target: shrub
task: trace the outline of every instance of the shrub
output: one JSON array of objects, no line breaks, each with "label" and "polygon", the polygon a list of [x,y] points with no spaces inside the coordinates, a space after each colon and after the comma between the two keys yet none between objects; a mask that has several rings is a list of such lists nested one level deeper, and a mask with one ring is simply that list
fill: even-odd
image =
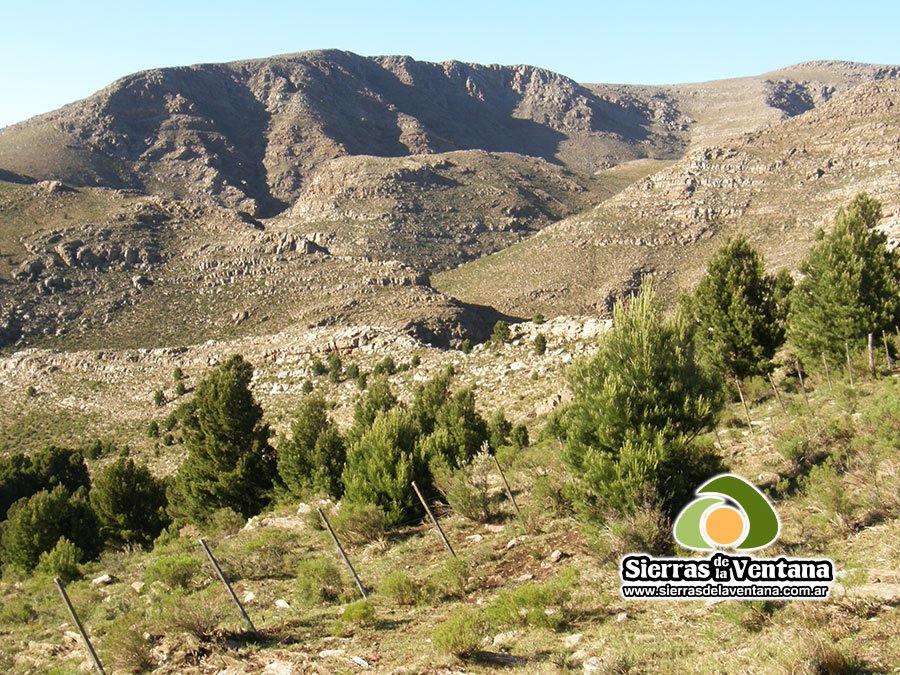
[{"label": "shrub", "polygon": [[259,528],[243,534],[241,537],[230,540],[220,556],[229,577],[236,579],[268,579],[280,577],[287,578],[293,576],[295,570],[298,545],[297,535],[291,531],[274,528]]},{"label": "shrub", "polygon": [[468,463],[479,451],[482,445],[488,438],[488,425],[476,410],[474,392],[468,387],[449,394],[449,374],[437,377],[418,392],[413,408],[419,428],[423,434],[431,434],[423,441],[426,454],[430,459],[442,459],[452,466],[457,467]]},{"label": "shrub", "polygon": [[654,555],[668,554],[672,552],[671,528],[667,516],[655,503],[645,503],[637,507],[631,512],[624,514],[614,514],[607,517],[601,535],[601,543],[608,552],[610,558],[617,559],[626,554],[639,551]]},{"label": "shrub", "polygon": [[467,355],[471,352],[472,348],[472,344],[470,339],[466,338],[461,341],[459,348],[462,353]]},{"label": "shrub", "polygon": [[37,395],[37,391],[35,387],[33,385],[29,385],[26,390],[26,396],[29,398],[33,398]]},{"label": "shrub", "polygon": [[346,606],[342,612],[341,619],[346,622],[361,625],[365,625],[373,623],[375,618],[375,609],[373,604],[366,600],[359,600]]},{"label": "shrub", "polygon": [[16,598],[5,597],[3,602],[0,606],[0,625],[7,626],[20,625],[24,625],[32,623],[39,617],[38,613],[29,601]]},{"label": "shrub", "polygon": [[419,593],[419,588],[417,582],[408,574],[400,570],[395,570],[382,579],[377,588],[378,594],[385,597],[395,604],[403,606],[410,606],[416,604]]},{"label": "shrub", "polygon": [[502,320],[496,322],[493,328],[491,338],[492,343],[499,345],[510,341],[511,333],[508,323]]},{"label": "shrub", "polygon": [[321,376],[327,373],[328,369],[322,361],[317,357],[313,357],[310,363],[310,367],[311,371],[314,376]]},{"label": "shrub", "polygon": [[546,319],[544,315],[540,313],[535,313],[532,317],[532,322],[538,325],[545,323]]},{"label": "shrub", "polygon": [[396,373],[397,367],[394,358],[389,355],[383,358],[380,362],[375,365],[372,372],[377,376],[390,376]]},{"label": "shrub", "polygon": [[803,488],[809,504],[814,508],[817,513],[811,520],[814,525],[818,525],[821,530],[827,530],[828,526],[833,526],[846,535],[852,528],[852,520],[857,511],[858,507],[847,488],[843,483],[833,458],[829,457],[821,464],[813,467],[808,475],[802,482]]},{"label": "shrub", "polygon": [[301,392],[308,395],[313,392],[314,386],[311,380],[305,379],[301,385]]},{"label": "shrub", "polygon": [[176,396],[183,396],[186,392],[186,387],[183,381],[177,381],[175,388],[175,392]]},{"label": "shrub", "polygon": [[293,422],[291,439],[280,443],[277,455],[278,472],[284,485],[293,496],[306,499],[310,494],[324,493],[339,499],[342,493],[341,475],[346,459],[346,453],[343,441],[336,427],[327,415],[327,404],[321,396],[311,396],[302,400]]},{"label": "shrub", "polygon": [[491,495],[491,477],[496,470],[492,457],[484,450],[476,456],[469,465],[454,470],[444,463],[436,463],[433,467],[435,485],[455,513],[475,522],[487,522],[497,514],[496,505]]},{"label": "shrub", "polygon": [[547,347],[547,342],[546,338],[543,333],[538,333],[535,337],[533,342],[534,350],[536,355],[541,356],[545,354]]},{"label": "shrub", "polygon": [[515,447],[519,449],[527,447],[529,443],[529,436],[527,428],[524,424],[516,424],[513,428],[510,434],[510,443]]},{"label": "shrub", "polygon": [[347,379],[352,380],[357,380],[360,374],[360,370],[357,364],[351,363],[346,367],[345,372]]},{"label": "shrub", "polygon": [[190,589],[203,573],[203,562],[193,555],[185,553],[176,553],[174,554],[160,556],[147,565],[145,572],[145,580],[149,583],[160,581],[171,589]]},{"label": "shrub", "polygon": [[20,500],[9,510],[7,520],[1,525],[3,558],[7,562],[30,571],[38,564],[41,554],[52,550],[62,536],[67,537],[81,550],[86,558],[92,558],[100,552],[102,546],[96,517],[91,509],[83,487],[72,496],[63,486],[58,486],[51,491],[42,490],[27,500]]},{"label": "shrub", "polygon": [[771,622],[772,616],[778,606],[772,601],[760,601],[732,601],[721,603],[719,611],[726,620],[750,632],[757,633],[761,631]]},{"label": "shrub", "polygon": [[426,585],[426,590],[428,594],[439,599],[463,598],[467,590],[469,571],[469,566],[465,561],[459,558],[454,557],[445,561],[443,565],[430,576]]},{"label": "shrub", "polygon": [[159,438],[160,434],[159,424],[155,421],[151,421],[148,425],[147,429],[146,434],[149,438]]},{"label": "shrub", "polygon": [[152,475],[146,467],[136,465],[133,460],[119,458],[98,474],[90,493],[90,501],[100,523],[101,533],[107,541],[119,544],[137,544],[145,546],[151,543],[167,525],[165,485],[161,480]]},{"label": "shrub", "polygon": [[209,374],[198,386],[193,400],[184,413],[183,426],[188,455],[178,471],[170,502],[174,504],[176,515],[186,515],[196,522],[204,523],[211,511],[228,506],[246,517],[256,514],[269,499],[275,473],[274,452],[268,443],[269,428],[262,420],[262,409],[255,400],[249,386],[253,372],[253,367],[239,356],[233,356]]},{"label": "shrub", "polygon": [[427,495],[430,487],[430,478],[425,458],[416,444],[418,431],[409,413],[399,409],[379,414],[372,425],[349,450],[343,474],[345,503],[374,504],[384,513],[386,525],[393,526],[419,515],[420,507],[410,485],[411,481],[417,480]]},{"label": "shrub", "polygon": [[381,539],[384,535],[386,527],[385,515],[375,504],[345,502],[330,516],[330,521],[334,529],[340,536],[341,541],[354,546],[361,545]]},{"label": "shrub", "polygon": [[528,582],[513,591],[503,591],[484,611],[492,626],[501,627],[519,625],[550,628],[556,630],[565,625],[570,618],[570,610],[568,606],[572,595],[577,573],[572,567],[542,584]]},{"label": "shrub", "polygon": [[83,556],[82,552],[74,544],[64,537],[61,537],[52,550],[41,554],[37,565],[36,570],[51,577],[57,577],[67,583],[73,581],[81,576],[78,565]]},{"label": "shrub", "polygon": [[178,591],[162,597],[157,606],[157,630],[163,634],[171,634],[172,630],[189,634],[199,640],[204,641],[212,637],[226,615],[224,604],[224,590],[218,585],[211,585],[201,591],[189,594],[183,591]]},{"label": "shrub", "polygon": [[102,642],[104,656],[115,666],[117,672],[142,673],[151,671],[156,665],[151,649],[151,642],[145,635],[145,631],[140,622],[140,617],[135,613],[129,613],[111,623]]},{"label": "shrub", "polygon": [[299,563],[296,570],[297,584],[297,595],[301,602],[308,605],[330,604],[338,601],[347,594],[348,589],[344,582],[339,568],[330,560],[322,558],[304,560]]},{"label": "shrub", "polygon": [[173,371],[173,381],[178,382],[183,380],[185,376],[183,370],[179,367],[176,366]]},{"label": "shrub", "polygon": [[159,389],[154,391],[153,398],[153,402],[156,407],[162,407],[166,403],[166,399],[163,391]]},{"label": "shrub", "polygon": [[233,509],[225,507],[215,511],[210,515],[205,531],[212,535],[218,535],[231,536],[237,534],[248,521]]},{"label": "shrub", "polygon": [[491,448],[495,450],[509,443],[509,437],[512,430],[512,425],[507,419],[502,409],[496,411],[490,418],[487,423],[488,440]]},{"label": "shrub", "polygon": [[337,352],[332,352],[328,357],[328,371],[330,380],[335,383],[339,383],[340,381],[343,368],[342,360]]},{"label": "shrub", "polygon": [[464,658],[478,651],[490,630],[490,625],[483,612],[479,610],[467,607],[461,607],[454,610],[448,619],[436,627],[432,635],[432,643],[437,650],[451,654],[460,658]]}]

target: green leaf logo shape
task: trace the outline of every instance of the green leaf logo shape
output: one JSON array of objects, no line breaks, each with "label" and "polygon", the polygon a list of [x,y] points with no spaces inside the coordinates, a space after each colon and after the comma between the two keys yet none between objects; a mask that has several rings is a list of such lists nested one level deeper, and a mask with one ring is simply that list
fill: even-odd
[{"label": "green leaf logo shape", "polygon": [[[684,548],[701,551],[708,551],[722,545],[711,532],[712,527],[711,518],[725,519],[732,532],[740,532],[733,543],[728,543],[729,547],[744,551],[756,550],[769,545],[776,540],[780,532],[780,521],[770,502],[760,490],[744,479],[734,474],[723,474],[710,479],[696,490],[697,498],[686,506],[677,517],[673,529],[674,538]],[[732,504],[738,505],[736,510]]]}]

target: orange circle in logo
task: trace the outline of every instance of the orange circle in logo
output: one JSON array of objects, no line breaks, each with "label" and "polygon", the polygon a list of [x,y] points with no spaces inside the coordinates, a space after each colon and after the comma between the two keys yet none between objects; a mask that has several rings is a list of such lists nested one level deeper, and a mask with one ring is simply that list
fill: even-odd
[{"label": "orange circle in logo", "polygon": [[710,541],[719,546],[729,546],[737,542],[743,532],[744,526],[743,519],[737,510],[728,506],[719,506],[709,513],[705,523],[706,534]]}]

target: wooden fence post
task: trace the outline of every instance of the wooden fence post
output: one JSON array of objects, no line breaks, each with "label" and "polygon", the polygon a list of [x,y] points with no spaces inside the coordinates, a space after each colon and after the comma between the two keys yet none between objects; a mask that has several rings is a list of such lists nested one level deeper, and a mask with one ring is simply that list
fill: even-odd
[{"label": "wooden fence post", "polygon": [[746,403],[742,390],[739,378],[735,377],[735,380],[741,402],[748,420],[748,426],[751,436],[755,434],[752,425],[752,420],[749,409]]},{"label": "wooden fence post", "polygon": [[511,490],[501,466],[496,456],[493,456],[494,460],[499,472],[505,488],[507,495],[511,501],[517,514],[520,514],[520,510],[517,504],[514,496]]},{"label": "wooden fence post", "polygon": [[450,543],[428,505],[424,499],[414,480],[411,484],[431,520],[442,540],[445,546],[452,556],[457,557]]},{"label": "wooden fence post", "polygon": [[849,348],[849,344],[845,342],[845,348],[850,384],[851,387],[854,387],[853,373],[851,360]]},{"label": "wooden fence post", "polygon": [[326,527],[346,566],[350,572],[364,600],[368,599],[367,594],[353,566],[345,552],[329,522],[320,507],[316,509]]},{"label": "wooden fence post", "polygon": [[799,359],[795,363],[801,387],[807,407],[811,410],[811,408],[803,376],[802,371],[801,365]]},{"label": "wooden fence post", "polygon": [[232,588],[230,584],[227,580],[218,563],[204,539],[200,537],[199,542],[206,554],[216,574],[225,587],[233,602],[238,609],[244,621],[254,635],[258,639],[261,637]]},{"label": "wooden fence post", "polygon": [[105,671],[81,623],[73,606],[70,601],[62,583],[57,576],[54,581],[72,619],[81,635],[85,646],[91,657],[98,672],[102,675],[106,675]]},{"label": "wooden fence post", "polygon": [[779,392],[772,377],[771,373],[767,374],[770,383],[775,394],[777,400],[784,414],[787,415],[787,411],[781,397]]},{"label": "wooden fence post", "polygon": [[874,334],[869,332],[868,337],[868,341],[867,345],[868,353],[869,368],[870,372],[873,377],[876,375],[875,359],[874,354]]},{"label": "wooden fence post", "polygon": [[887,367],[890,369],[892,368],[892,360],[890,354],[886,333],[883,329],[882,334],[885,351]]}]

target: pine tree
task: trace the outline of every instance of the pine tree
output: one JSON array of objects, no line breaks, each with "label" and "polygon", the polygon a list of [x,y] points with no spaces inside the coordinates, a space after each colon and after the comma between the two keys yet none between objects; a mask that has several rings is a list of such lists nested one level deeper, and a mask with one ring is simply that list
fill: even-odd
[{"label": "pine tree", "polygon": [[340,498],[343,491],[341,475],[346,458],[344,443],[334,423],[329,419],[325,400],[320,396],[308,396],[301,401],[292,426],[292,437],[279,445],[277,456],[278,473],[284,486],[291,494],[299,498],[305,498],[317,493]]},{"label": "pine tree", "polygon": [[355,404],[353,423],[348,435],[350,443],[360,438],[371,426],[379,413],[388,411],[395,407],[398,402],[390,387],[387,377],[380,376],[369,383],[366,391]]},{"label": "pine tree", "polygon": [[91,505],[99,520],[101,533],[106,541],[118,544],[132,544],[149,545],[167,525],[169,521],[165,512],[166,502],[165,485],[144,466],[138,466],[130,458],[119,458],[100,472],[96,478],[90,492]]},{"label": "pine tree", "polygon": [[197,386],[195,397],[185,411],[183,425],[188,455],[178,472],[176,484],[170,500],[177,514],[183,514],[198,522],[204,522],[213,511],[222,508],[231,508],[246,517],[256,514],[268,500],[275,473],[274,453],[268,442],[269,428],[262,420],[262,411],[249,388],[253,372],[252,366],[237,354],[214,370]]},{"label": "pine tree", "polygon": [[776,287],[776,278],[765,274],[762,258],[741,235],[730,241],[715,254],[708,264],[707,272],[697,287],[692,304],[696,323],[699,346],[711,363],[722,371],[740,379],[769,372],[775,351],[784,342],[784,325],[779,297],[784,297],[784,286],[790,282],[782,274]]},{"label": "pine tree", "polygon": [[574,399],[566,415],[566,434],[563,457],[575,482],[579,507],[593,518],[603,518],[606,511],[632,509],[649,497],[670,511],[683,505],[686,490],[715,465],[692,447],[691,441],[712,423],[722,404],[720,380],[702,367],[695,351],[690,328],[681,316],[665,320],[656,306],[651,286],[646,281],[637,297],[614,308],[613,327],[604,336],[595,356],[575,366],[571,378]]},{"label": "pine tree", "polygon": [[823,353],[834,359],[843,358],[846,344],[855,345],[869,333],[890,330],[900,322],[900,252],[887,250],[887,236],[874,229],[881,217],[881,203],[862,192],[847,207],[838,212],[833,230],[827,235],[821,232],[801,268],[803,276],[792,293],[788,322],[788,337],[799,353],[810,363],[821,361]]},{"label": "pine tree", "polygon": [[72,495],[64,487],[58,486],[51,491],[43,490],[26,500],[20,500],[8,512],[7,519],[0,527],[3,561],[30,571],[38,564],[41,554],[51,551],[57,544],[60,538],[64,536],[77,546],[88,559],[100,553],[102,546],[97,519],[89,503],[85,489],[81,488]]},{"label": "pine tree", "polygon": [[347,462],[343,472],[344,501],[355,504],[374,504],[384,513],[386,525],[396,525],[419,514],[418,501],[410,485],[414,479],[426,495],[431,492],[430,477],[424,452],[417,443],[419,431],[413,418],[409,412],[400,408],[379,414],[372,425],[348,451]]}]

